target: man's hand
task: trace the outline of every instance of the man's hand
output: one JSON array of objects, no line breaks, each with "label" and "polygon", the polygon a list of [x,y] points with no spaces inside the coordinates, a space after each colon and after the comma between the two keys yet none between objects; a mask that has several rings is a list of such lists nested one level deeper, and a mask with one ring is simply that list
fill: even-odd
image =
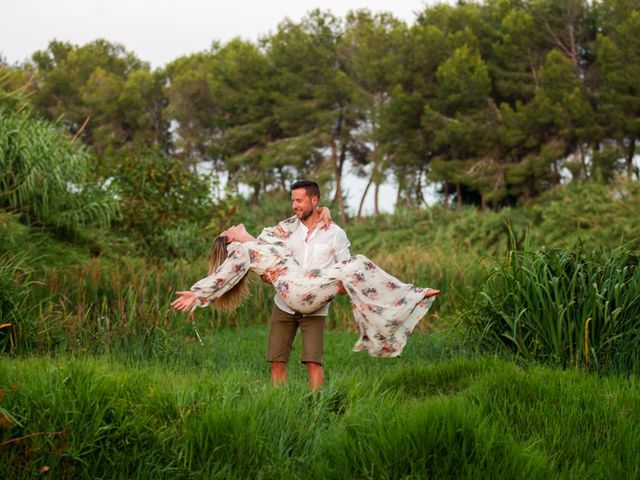
[{"label": "man's hand", "polygon": [[286,271],[286,268],[275,268],[273,269],[265,270],[263,274],[261,275],[261,279],[266,283],[272,285],[276,282],[279,277]]},{"label": "man's hand", "polygon": [[171,304],[172,307],[180,311],[185,311],[189,310],[192,306],[196,299],[196,295],[190,291],[179,291],[174,293],[180,296],[178,299],[174,300]]},{"label": "man's hand", "polygon": [[337,294],[339,295],[343,295],[347,294],[347,292],[342,282],[338,282],[338,290]]},{"label": "man's hand", "polygon": [[318,209],[318,222],[322,224],[321,228],[325,230],[329,228],[332,222],[331,214],[329,209],[326,207],[321,207],[319,208]]}]

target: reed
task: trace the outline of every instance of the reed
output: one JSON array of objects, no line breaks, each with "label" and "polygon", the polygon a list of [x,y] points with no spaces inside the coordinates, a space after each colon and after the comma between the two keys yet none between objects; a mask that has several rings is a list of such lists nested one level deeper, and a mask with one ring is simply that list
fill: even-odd
[{"label": "reed", "polygon": [[502,344],[526,360],[539,360],[562,366],[598,370],[637,371],[640,367],[640,270],[638,256],[626,247],[619,247],[609,252],[601,250],[589,252],[579,247],[571,250],[559,249],[541,249],[534,251],[512,251],[505,260],[497,262],[476,294],[465,317],[466,324],[486,345]]},{"label": "reed", "polygon": [[17,339],[21,332],[25,320],[37,314],[33,305],[31,292],[32,282],[28,281],[29,273],[29,268],[24,256],[3,254],[0,258],[0,352],[14,349],[17,343]]}]

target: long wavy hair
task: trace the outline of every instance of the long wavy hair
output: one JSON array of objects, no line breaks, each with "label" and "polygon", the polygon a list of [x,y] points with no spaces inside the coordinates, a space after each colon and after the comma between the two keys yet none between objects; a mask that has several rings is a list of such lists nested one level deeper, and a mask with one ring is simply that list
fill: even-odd
[{"label": "long wavy hair", "polygon": [[[249,287],[254,275],[252,272],[248,272],[237,284],[219,298],[211,302],[211,306],[217,309],[229,312],[235,311],[249,294]],[[209,256],[209,263],[208,276],[217,270],[220,265],[226,260],[228,254],[226,237],[222,236],[218,236],[213,240]]]}]

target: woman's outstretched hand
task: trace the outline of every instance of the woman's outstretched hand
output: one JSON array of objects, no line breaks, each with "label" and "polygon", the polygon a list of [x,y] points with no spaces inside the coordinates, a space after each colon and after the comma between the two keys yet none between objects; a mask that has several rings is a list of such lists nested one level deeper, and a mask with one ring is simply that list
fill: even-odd
[{"label": "woman's outstretched hand", "polygon": [[196,299],[196,297],[194,293],[190,291],[178,291],[174,293],[176,293],[180,297],[171,303],[171,306],[176,309],[182,311],[186,311],[190,309],[193,305]]}]

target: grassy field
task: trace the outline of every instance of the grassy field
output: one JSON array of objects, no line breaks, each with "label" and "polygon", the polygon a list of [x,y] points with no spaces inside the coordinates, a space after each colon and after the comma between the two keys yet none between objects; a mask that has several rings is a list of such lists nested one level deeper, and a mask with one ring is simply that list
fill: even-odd
[{"label": "grassy field", "polygon": [[460,335],[452,331],[413,335],[402,357],[387,361],[349,352],[355,333],[328,332],[326,357],[327,385],[318,395],[308,389],[302,365],[291,363],[289,384],[277,389],[270,385],[263,355],[267,335],[263,326],[204,332],[204,347],[189,338],[168,338],[151,352],[129,348],[98,356],[78,355],[44,356],[4,359],[0,364],[0,478],[40,478],[44,471],[54,478],[541,478],[640,478],[640,459],[636,453],[640,438],[640,391],[637,378],[605,377],[533,366],[527,368],[493,356],[476,356]]},{"label": "grassy field", "polygon": [[[112,236],[91,232],[71,242],[44,230],[26,227],[12,214],[0,213],[0,437],[0,478],[215,478],[373,478],[640,478],[639,381],[640,218],[630,206],[640,201],[640,191],[636,184],[622,185],[614,196],[595,183],[557,191],[540,203],[498,212],[436,208],[387,215],[347,225],[353,252],[364,253],[392,274],[418,285],[440,288],[443,294],[413,335],[401,358],[383,360],[349,352],[355,337],[347,298],[336,299],[328,321],[325,389],[315,394],[307,387],[304,367],[292,361],[288,385],[273,389],[264,355],[272,288],[255,283],[251,297],[233,316],[202,309],[195,318],[205,344],[200,346],[186,317],[168,307],[175,289],[187,286],[204,273],[203,245],[175,259],[138,256]],[[260,222],[273,223],[254,212],[257,217],[244,219],[255,232]]]}]

